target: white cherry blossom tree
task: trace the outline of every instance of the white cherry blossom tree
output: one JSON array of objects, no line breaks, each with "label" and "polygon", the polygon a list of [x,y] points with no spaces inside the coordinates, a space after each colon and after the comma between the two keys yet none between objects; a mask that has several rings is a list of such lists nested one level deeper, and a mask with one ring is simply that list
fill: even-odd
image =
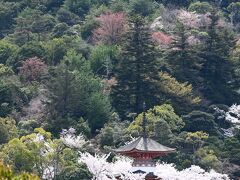
[{"label": "white cherry blossom tree", "polygon": [[[116,179],[116,177],[120,177],[120,179],[127,180],[139,180],[144,179],[146,174],[134,174],[130,172],[132,160],[124,157],[118,157],[116,161],[111,163],[106,161],[109,155],[97,155],[93,156],[87,152],[80,154],[79,162],[86,164],[89,170],[93,175],[93,180],[107,180]],[[205,180],[230,180],[226,174],[222,174],[218,173],[213,170],[207,172],[198,166],[193,165],[189,168],[179,171],[175,168],[173,164],[167,164],[165,163],[161,164],[157,164],[155,174],[164,180],[200,180],[198,179]]]},{"label": "white cherry blossom tree", "polygon": [[67,146],[71,148],[78,149],[80,149],[86,142],[83,135],[82,134],[76,135],[76,130],[74,128],[70,128],[67,130],[68,129],[63,129],[60,135],[60,137],[63,143]]},{"label": "white cherry blossom tree", "polygon": [[233,124],[236,128],[240,128],[240,105],[234,104],[229,108],[228,112],[226,112],[225,117],[226,120]]},{"label": "white cherry blossom tree", "polygon": [[217,113],[218,111],[219,116],[218,117],[219,119],[223,119],[231,124],[231,127],[227,129],[222,128],[223,131],[225,136],[229,137],[233,137],[234,135],[235,128],[240,129],[240,105],[234,104],[227,110],[229,111],[225,111],[219,108],[214,108]]}]

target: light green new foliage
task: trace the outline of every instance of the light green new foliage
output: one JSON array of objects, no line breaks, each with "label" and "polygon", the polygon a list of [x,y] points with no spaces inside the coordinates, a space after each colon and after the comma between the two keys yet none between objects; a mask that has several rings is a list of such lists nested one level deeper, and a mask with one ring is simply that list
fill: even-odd
[{"label": "light green new foliage", "polygon": [[195,154],[195,156],[198,160],[199,158],[199,164],[206,169],[217,168],[220,164],[220,162],[215,154],[215,152],[211,149],[208,147],[203,147],[205,148],[200,148]]},{"label": "light green new foliage", "polygon": [[211,11],[213,8],[208,2],[200,2],[199,1],[191,3],[188,9],[189,11],[193,11],[200,14],[204,14]]},{"label": "light green new foliage", "polygon": [[3,78],[5,76],[12,75],[13,74],[13,70],[8,66],[3,65],[5,64],[0,64],[0,77]]},{"label": "light green new foliage", "polygon": [[[146,114],[147,122],[147,129],[149,134],[154,134],[157,132],[154,132],[156,127],[156,124],[161,121],[165,121],[168,125],[170,129],[170,131],[177,132],[184,126],[184,123],[180,117],[176,114],[175,113],[173,107],[169,104],[165,104],[158,106],[154,106],[153,108],[148,110]],[[141,132],[142,128],[141,126],[143,117],[143,113],[140,113],[136,118],[134,122],[132,122],[128,128],[128,132],[132,132],[136,131]]]},{"label": "light green new foliage", "polygon": [[189,132],[187,135],[187,139],[192,139],[190,140],[197,139],[207,139],[209,135],[208,134],[201,131],[199,131],[192,133],[193,132]]},{"label": "light green new foliage", "polygon": [[20,139],[16,138],[8,142],[2,149],[0,153],[0,159],[4,160],[4,162],[14,167],[16,171],[31,171],[34,165],[34,160],[33,162],[34,157],[33,153],[27,148],[26,144],[23,143]]},{"label": "light green new foliage", "polygon": [[0,63],[4,64],[11,60],[16,53],[18,49],[19,48],[15,45],[10,43],[10,42],[3,40],[1,40],[0,43]]},{"label": "light green new foliage", "polygon": [[8,117],[4,118],[0,118],[0,144],[5,143],[14,138],[18,136],[18,131],[17,129],[15,120]]},{"label": "light green new foliage", "polygon": [[208,139],[209,135],[206,133],[202,131],[199,131],[195,132],[188,132],[186,135],[186,140],[185,138],[186,143],[188,143],[192,145],[193,151],[194,152],[203,146],[205,140]]},{"label": "light green new foliage", "polygon": [[185,83],[181,83],[176,80],[177,79],[173,77],[169,74],[164,72],[160,72],[159,75],[160,75],[160,79],[159,86],[160,90],[167,94],[169,94],[171,97],[176,99],[176,101],[184,103],[184,105],[189,104],[198,104],[201,100],[201,99],[193,94],[193,89],[192,85],[186,82]]},{"label": "light green new foliage", "polygon": [[[78,152],[68,147],[64,143],[62,139],[53,139],[51,133],[46,131],[41,128],[36,128],[32,134],[29,134],[20,138],[16,138],[11,140],[6,144],[4,145],[0,151],[0,158],[4,163],[9,165],[13,167],[16,173],[27,172],[33,173],[44,179],[63,179],[60,177],[83,177],[87,179],[91,179],[89,174],[85,167],[78,164]],[[37,180],[37,177],[24,173],[17,176],[16,180]],[[5,173],[5,169],[1,170],[1,161],[0,164],[0,180],[3,173],[12,180],[13,178],[13,174],[10,170]],[[46,171],[55,173],[46,173]],[[65,176],[66,172],[68,174]]]},{"label": "light green new foliage", "polygon": [[24,172],[19,174],[15,174],[9,166],[5,165],[1,162],[0,163],[0,176],[1,180],[39,180],[41,179],[37,176],[32,174],[26,173]]},{"label": "light green new foliage", "polygon": [[0,159],[4,160],[5,163],[11,165],[15,168],[16,171],[22,171],[33,172],[41,176],[43,175],[43,171],[46,167],[50,166],[53,160],[54,160],[54,156],[57,144],[56,141],[51,140],[51,133],[47,132],[41,128],[36,128],[32,134],[27,135],[20,138],[16,138],[11,140],[6,144],[3,147],[0,152]]}]

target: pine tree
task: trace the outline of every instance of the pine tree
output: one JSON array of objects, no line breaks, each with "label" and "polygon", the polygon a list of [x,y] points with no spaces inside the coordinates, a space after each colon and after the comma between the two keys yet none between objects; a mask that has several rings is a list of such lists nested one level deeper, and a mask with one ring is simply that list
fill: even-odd
[{"label": "pine tree", "polygon": [[113,105],[122,117],[126,113],[140,113],[142,110],[142,105],[145,100],[146,104],[150,107],[158,102],[157,89],[157,82],[159,78],[159,70],[157,58],[156,59],[157,52],[152,40],[149,28],[145,26],[144,21],[141,16],[136,16],[130,20],[128,33],[127,31],[126,35],[125,44],[123,44],[122,57],[119,62],[116,68],[116,76],[117,84],[113,88],[112,93],[113,101]]}]

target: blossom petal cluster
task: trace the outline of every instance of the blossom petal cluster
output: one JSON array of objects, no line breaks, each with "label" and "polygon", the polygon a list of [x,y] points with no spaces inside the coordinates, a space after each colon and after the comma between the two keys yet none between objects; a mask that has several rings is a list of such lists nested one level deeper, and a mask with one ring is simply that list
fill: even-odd
[{"label": "blossom petal cluster", "polygon": [[76,132],[74,128],[70,128],[67,130],[68,129],[63,129],[61,133],[60,137],[63,143],[67,146],[71,148],[75,148],[78,149],[82,147],[86,142],[83,135],[82,134],[76,135]]}]

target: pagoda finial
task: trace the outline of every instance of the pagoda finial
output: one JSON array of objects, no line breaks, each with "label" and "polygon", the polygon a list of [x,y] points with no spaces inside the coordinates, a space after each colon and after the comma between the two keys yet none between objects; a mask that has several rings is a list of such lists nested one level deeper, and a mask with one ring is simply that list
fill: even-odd
[{"label": "pagoda finial", "polygon": [[142,123],[143,131],[143,137],[146,138],[147,138],[146,124],[147,123],[146,116],[146,105],[144,101],[143,106],[143,119]]}]

